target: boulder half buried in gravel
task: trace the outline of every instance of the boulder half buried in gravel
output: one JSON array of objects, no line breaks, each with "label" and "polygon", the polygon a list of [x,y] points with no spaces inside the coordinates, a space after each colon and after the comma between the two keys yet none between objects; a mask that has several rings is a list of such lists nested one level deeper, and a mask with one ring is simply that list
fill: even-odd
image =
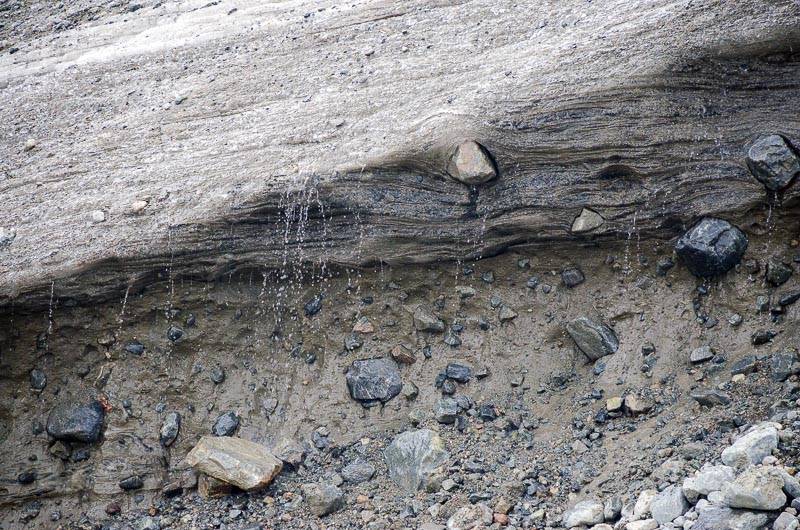
[{"label": "boulder half buried in gravel", "polygon": [[447,169],[448,173],[457,180],[465,184],[473,186],[481,184],[493,179],[498,175],[493,161],[485,148],[481,145],[474,141],[466,141],[457,146],[449,162]]},{"label": "boulder half buried in gravel", "polygon": [[723,494],[725,503],[732,508],[739,508],[768,511],[779,510],[785,506],[787,499],[783,491],[784,482],[776,469],[768,467],[751,467],[733,481],[724,487]]},{"label": "boulder half buried in gravel", "polygon": [[393,360],[382,358],[359,360],[354,361],[347,371],[346,380],[351,397],[366,406],[370,406],[380,403],[385,403],[399,394],[402,388],[402,383],[398,365]]},{"label": "boulder half buried in gravel", "polygon": [[595,361],[601,357],[615,353],[619,346],[618,338],[612,329],[601,322],[584,317],[572,321],[567,324],[567,331],[578,347],[591,361]]},{"label": "boulder half buried in gravel", "polygon": [[703,219],[683,235],[675,245],[676,252],[683,260],[687,267],[694,275],[702,277],[712,277],[725,273],[739,263],[748,247],[748,238],[739,228],[722,219],[708,217]]},{"label": "boulder half buried in gravel", "polygon": [[390,477],[407,492],[416,492],[425,478],[436,468],[447,462],[449,455],[445,449],[443,440],[433,431],[426,429],[405,432],[396,436],[384,453]]},{"label": "boulder half buried in gravel", "polygon": [[194,468],[210,476],[245,490],[255,490],[263,487],[273,480],[282,469],[282,461],[276,457],[264,446],[239,438],[225,437],[203,436],[198,443],[189,453],[186,458],[186,463]]},{"label": "boulder half buried in gravel", "polygon": [[344,496],[342,492],[338,487],[328,484],[307,484],[302,487],[302,491],[311,512],[319,517],[325,516],[335,512],[344,507]]},{"label": "boulder half buried in gravel", "polygon": [[48,417],[46,429],[49,434],[58,440],[91,443],[99,442],[105,417],[105,409],[101,403],[95,400],[87,404],[76,401],[70,401],[62,403],[53,408]]}]

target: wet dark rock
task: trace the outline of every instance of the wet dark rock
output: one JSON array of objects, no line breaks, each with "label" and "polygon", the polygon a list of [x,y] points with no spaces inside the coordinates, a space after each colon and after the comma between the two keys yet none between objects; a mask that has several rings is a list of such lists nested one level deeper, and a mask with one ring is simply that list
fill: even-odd
[{"label": "wet dark rock", "polygon": [[445,372],[446,377],[460,383],[467,383],[471,380],[472,376],[472,368],[462,365],[452,363],[447,365]]},{"label": "wet dark rock", "polygon": [[748,355],[739,360],[732,365],[731,370],[731,375],[742,374],[748,374],[752,373],[756,371],[758,366],[758,361],[755,355]]},{"label": "wet dark rock", "polygon": [[341,490],[337,487],[330,484],[307,484],[302,487],[302,492],[311,513],[319,517],[323,517],[344,508],[344,496]]},{"label": "wet dark rock", "polygon": [[792,366],[796,361],[796,357],[792,354],[782,354],[781,353],[772,355],[769,363],[770,371],[773,380],[780,382],[786,381],[792,374]]},{"label": "wet dark rock", "polygon": [[581,284],[585,281],[585,277],[581,269],[577,267],[571,267],[563,270],[561,274],[562,281],[566,287],[571,288]]},{"label": "wet dark rock", "polygon": [[353,351],[359,348],[363,345],[363,341],[359,333],[350,333],[345,337],[344,342],[344,346],[347,351]]},{"label": "wet dark rock", "polygon": [[441,386],[441,391],[443,395],[451,396],[455,394],[457,390],[457,385],[453,380],[449,379],[445,379]]},{"label": "wet dark rock", "polygon": [[453,329],[448,329],[442,341],[449,346],[456,347],[462,344],[462,340],[456,333],[451,330]]},{"label": "wet dark rock", "polygon": [[105,419],[105,409],[99,401],[93,401],[87,404],[76,401],[68,401],[56,405],[48,415],[46,430],[56,440],[94,443],[100,440],[103,423]]},{"label": "wet dark rock", "polygon": [[538,276],[534,276],[530,278],[529,278],[527,282],[526,283],[526,287],[530,289],[536,289],[540,283],[540,280]]},{"label": "wet dark rock", "polygon": [[35,472],[29,471],[28,472],[24,472],[18,475],[17,479],[18,483],[25,485],[33,483],[37,477]]},{"label": "wet dark rock", "polygon": [[447,397],[438,400],[434,407],[434,418],[440,423],[447,424],[451,424],[455,423],[458,412],[458,405],[455,399]]},{"label": "wet dark rock", "polygon": [[763,313],[769,310],[769,297],[765,295],[760,295],[756,297],[755,310],[760,313]]},{"label": "wet dark rock", "polygon": [[130,354],[139,356],[144,353],[145,347],[143,344],[136,342],[130,343],[125,346],[125,350]]},{"label": "wet dark rock", "polygon": [[779,304],[782,306],[789,306],[797,302],[800,298],[800,290],[798,290],[782,295],[779,300]]},{"label": "wet dark rock", "polygon": [[594,361],[601,357],[615,353],[619,346],[618,339],[614,331],[601,322],[596,321],[585,317],[582,317],[567,323],[567,331],[570,336],[575,342],[578,348],[592,361]]},{"label": "wet dark rock", "polygon": [[747,165],[754,177],[764,184],[767,189],[773,191],[781,190],[789,186],[794,178],[800,171],[800,157],[782,136],[773,134],[758,138],[749,148],[747,158]]},{"label": "wet dark rock", "polygon": [[167,335],[168,340],[172,342],[176,342],[182,338],[184,334],[183,330],[173,325],[168,328]]},{"label": "wet dark rock", "polygon": [[777,332],[770,330],[758,330],[751,335],[751,340],[754,345],[762,345],[770,342],[773,338],[777,336]]},{"label": "wet dark rock", "polygon": [[210,372],[210,377],[211,381],[215,384],[220,384],[225,381],[226,375],[224,368],[219,366],[213,366]]},{"label": "wet dark rock", "polygon": [[496,408],[491,404],[485,404],[480,407],[479,412],[479,417],[484,421],[491,421],[495,420],[498,416]]},{"label": "wet dark rock", "polygon": [[322,294],[317,294],[303,306],[307,316],[312,316],[319,312],[322,308],[323,297]]},{"label": "wet dark rock", "polygon": [[666,275],[674,266],[674,260],[669,256],[661,256],[656,265],[656,275],[662,277]]},{"label": "wet dark rock", "polygon": [[431,310],[424,306],[420,305],[415,309],[413,316],[413,321],[415,329],[419,331],[437,332],[441,332],[445,331],[445,323]]},{"label": "wet dark rock", "polygon": [[178,436],[182,419],[181,415],[177,412],[169,412],[166,416],[160,428],[159,437],[160,443],[166,447],[169,447],[175,440]]},{"label": "wet dark rock", "polygon": [[239,418],[232,412],[228,412],[219,416],[212,428],[212,434],[219,437],[226,436],[232,436],[236,431],[239,425]]},{"label": "wet dark rock", "polygon": [[495,280],[494,274],[491,270],[486,272],[482,273],[481,277],[484,282],[489,283],[493,283]]},{"label": "wet dark rock", "polygon": [[376,358],[375,359],[355,360],[346,372],[346,380],[351,397],[363,404],[373,404],[377,402],[387,402],[399,394],[402,389],[402,383],[398,365],[390,359]]},{"label": "wet dark rock", "polygon": [[342,478],[350,484],[360,484],[369,481],[374,476],[376,471],[375,467],[368,463],[364,462],[354,462],[344,467],[341,472]]},{"label": "wet dark rock", "polygon": [[788,264],[784,263],[777,259],[773,259],[768,262],[766,276],[767,281],[773,285],[779,286],[787,282],[791,277],[793,270]]},{"label": "wet dark rock", "polygon": [[722,219],[708,217],[703,219],[683,235],[675,245],[675,249],[688,268],[694,275],[702,277],[712,277],[725,273],[739,263],[748,247],[748,240],[745,234],[737,227]]},{"label": "wet dark rock", "polygon": [[701,389],[694,389],[690,394],[690,397],[696,401],[702,406],[711,407],[715,406],[728,405],[731,401],[729,396],[725,393],[717,389],[709,388]]},{"label": "wet dark rock", "polygon": [[124,479],[119,482],[119,487],[124,490],[131,490],[140,489],[144,487],[144,482],[142,478],[138,476],[132,476]]},{"label": "wet dark rock", "polygon": [[31,387],[36,390],[42,390],[46,387],[47,383],[47,379],[45,373],[38,369],[33,369],[30,373]]}]

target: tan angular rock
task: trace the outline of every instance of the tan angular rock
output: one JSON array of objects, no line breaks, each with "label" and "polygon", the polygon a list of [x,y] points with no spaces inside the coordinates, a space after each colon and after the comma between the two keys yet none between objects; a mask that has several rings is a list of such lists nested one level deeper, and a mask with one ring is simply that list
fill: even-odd
[{"label": "tan angular rock", "polygon": [[596,212],[587,208],[583,208],[579,216],[575,218],[570,231],[573,233],[586,233],[598,228],[604,224],[604,218]]},{"label": "tan angular rock", "polygon": [[485,148],[476,142],[472,141],[466,141],[459,145],[455,150],[448,165],[448,173],[454,178],[467,185],[478,185],[489,181],[496,177],[497,173],[494,164]]},{"label": "tan angular rock", "polygon": [[220,497],[230,494],[233,489],[232,485],[204,474],[202,474],[198,479],[198,493],[202,499],[207,500],[211,498]]},{"label": "tan angular rock", "polygon": [[255,490],[263,487],[273,480],[276,475],[282,470],[282,462],[277,458],[264,446],[238,438],[224,437],[204,436],[185,458],[188,465],[212,477],[246,490]]}]

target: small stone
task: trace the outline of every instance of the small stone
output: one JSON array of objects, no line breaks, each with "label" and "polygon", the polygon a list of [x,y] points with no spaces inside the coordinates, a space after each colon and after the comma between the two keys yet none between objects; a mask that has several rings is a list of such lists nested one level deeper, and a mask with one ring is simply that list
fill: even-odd
[{"label": "small stone", "polygon": [[769,363],[771,375],[774,381],[781,382],[786,381],[792,374],[792,365],[796,362],[796,358],[794,354],[773,354]]},{"label": "small stone", "polygon": [[790,144],[782,136],[773,134],[760,137],[749,147],[747,158],[747,165],[754,177],[760,181],[769,190],[774,191],[781,190],[789,186],[794,178],[800,171],[800,158]]},{"label": "small stone", "polygon": [[706,217],[684,234],[675,245],[676,253],[682,258],[690,272],[697,276],[704,277],[713,277],[725,273],[739,263],[748,246],[748,239],[740,229],[725,220],[710,217]]},{"label": "small stone", "polygon": [[575,287],[579,285],[585,281],[585,277],[583,273],[580,268],[576,267],[572,267],[563,270],[561,274],[562,281],[566,287],[571,288]]},{"label": "small stone", "polygon": [[513,320],[518,317],[518,313],[513,309],[505,305],[500,307],[499,318],[500,322],[508,322]]},{"label": "small stone", "polygon": [[361,462],[354,462],[344,467],[341,472],[342,478],[347,482],[354,485],[369,481],[374,476],[376,471],[375,467],[367,463]]},{"label": "small stone", "polygon": [[588,208],[583,208],[579,215],[574,219],[570,231],[575,234],[590,232],[600,227],[604,224],[604,218],[598,213]]},{"label": "small stone", "polygon": [[24,144],[24,151],[27,152],[32,150],[36,148],[37,146],[37,141],[33,138],[27,138]]},{"label": "small stone", "polygon": [[406,399],[410,401],[416,399],[419,394],[419,390],[417,386],[412,382],[404,383],[401,392],[402,396]]},{"label": "small stone", "polygon": [[670,270],[674,267],[674,263],[673,259],[669,256],[661,256],[657,262],[656,267],[656,275],[660,277],[665,277],[669,270]]},{"label": "small stone", "polygon": [[323,296],[322,294],[317,294],[304,305],[304,309],[308,317],[312,316],[319,312],[322,308]]},{"label": "small stone", "polygon": [[237,487],[246,491],[260,489],[272,481],[282,469],[283,463],[264,446],[240,438],[203,436],[197,444],[185,458],[186,463],[193,468],[219,480]]},{"label": "small stone", "polygon": [[138,201],[134,201],[131,205],[131,209],[133,213],[139,213],[145,209],[148,205],[148,202],[143,200],[136,200]]},{"label": "small stone", "polygon": [[363,341],[358,333],[349,333],[345,338],[344,342],[344,346],[347,351],[353,351],[359,348],[363,345]]},{"label": "small stone", "polygon": [[331,514],[339,510],[344,507],[344,496],[342,492],[338,487],[327,484],[306,484],[301,488],[310,512],[319,517],[323,517]]},{"label": "small stone", "polygon": [[775,337],[777,336],[777,333],[771,330],[758,330],[751,335],[751,342],[756,346],[765,344],[771,341]]},{"label": "small stone", "polygon": [[788,264],[784,263],[777,259],[770,259],[767,266],[766,278],[768,282],[775,286],[780,286],[787,282],[790,278],[794,270]]},{"label": "small stone", "polygon": [[224,368],[220,366],[215,366],[211,368],[210,377],[211,381],[215,384],[220,384],[225,381],[226,375]]},{"label": "small stone", "polygon": [[604,522],[604,507],[599,501],[592,499],[579,502],[565,512],[562,517],[562,523],[565,528],[571,528],[581,526],[588,526]]},{"label": "small stone", "polygon": [[702,406],[711,407],[724,405],[728,405],[731,401],[729,396],[720,390],[707,388],[701,389],[703,388],[694,390],[690,393],[690,397],[696,401]]},{"label": "small stone", "polygon": [[24,485],[31,484],[36,480],[37,476],[35,472],[30,471],[21,473],[17,477],[17,482]]},{"label": "small stone", "polygon": [[346,372],[346,380],[351,397],[365,405],[370,405],[380,402],[385,403],[398,395],[402,389],[402,383],[398,365],[390,359],[376,358],[375,359],[355,360]]},{"label": "small stone", "polygon": [[578,347],[592,362],[601,357],[615,353],[619,347],[619,343],[616,335],[609,327],[602,323],[588,318],[583,317],[572,321],[567,324],[567,331]]},{"label": "small stone", "polygon": [[172,342],[176,342],[182,338],[184,334],[184,331],[178,327],[171,325],[167,331],[167,336],[168,340]]},{"label": "small stone", "polygon": [[447,365],[445,372],[446,377],[460,383],[467,383],[471,380],[472,376],[472,369],[466,366],[452,363]]},{"label": "small stone", "polygon": [[714,353],[713,349],[709,346],[705,345],[697,348],[692,351],[690,355],[690,362],[696,364],[705,362],[710,360],[714,357]]},{"label": "small stone", "polygon": [[166,415],[159,432],[159,437],[160,443],[166,447],[169,447],[176,439],[179,433],[182,418],[178,412],[171,412]]},{"label": "small stone", "polygon": [[760,424],[734,442],[734,444],[727,448],[722,453],[722,460],[725,465],[737,468],[742,468],[754,464],[758,464],[778,446],[778,433],[775,427],[770,424]]},{"label": "small stone", "polygon": [[374,327],[367,317],[361,317],[353,327],[353,332],[362,333],[366,334],[374,332]]},{"label": "small stone", "polygon": [[124,490],[131,490],[140,489],[144,487],[144,482],[142,478],[138,476],[132,476],[119,481],[119,487]]},{"label": "small stone", "polygon": [[412,431],[407,431],[396,436],[384,453],[390,477],[406,491],[412,493],[417,491],[422,483],[433,470],[447,462],[449,455],[445,450],[444,443],[440,437],[432,431],[427,429]]},{"label": "small stone", "polygon": [[742,374],[749,374],[755,372],[758,366],[758,361],[755,355],[748,355],[736,362],[734,364],[731,368],[731,375]]},{"label": "small stone", "polygon": [[690,506],[683,494],[681,488],[674,485],[671,485],[664,490],[660,492],[654,497],[650,507],[650,511],[653,518],[660,524],[670,523],[675,519],[688,511]]},{"label": "small stone", "polygon": [[782,479],[773,468],[750,467],[732,482],[724,487],[723,492],[725,503],[732,508],[739,508],[770,511],[783,508],[787,501],[783,488],[784,483]]},{"label": "small stone", "polygon": [[125,350],[129,353],[133,355],[141,356],[145,352],[145,347],[143,344],[136,342],[130,343],[125,346]]},{"label": "small stone", "polygon": [[407,347],[402,345],[399,345],[394,347],[391,351],[391,356],[397,363],[410,365],[416,363],[416,358],[412,352]]},{"label": "small stone", "polygon": [[623,406],[623,399],[620,397],[614,397],[607,400],[606,404],[606,408],[608,412],[616,412],[621,410]]},{"label": "small stone", "polygon": [[647,414],[653,407],[653,401],[650,399],[632,394],[625,397],[625,406],[632,415]]},{"label": "small stone", "polygon": [[42,390],[46,387],[47,381],[46,374],[42,371],[37,369],[33,369],[30,373],[31,387],[35,390]]},{"label": "small stone", "polygon": [[0,227],[0,249],[10,246],[16,237],[16,230],[3,227]]},{"label": "small stone", "polygon": [[105,221],[106,219],[106,213],[102,210],[96,210],[91,213],[91,219],[93,223],[101,223]]},{"label": "small stone", "polygon": [[455,423],[458,411],[458,406],[456,401],[451,398],[441,398],[436,403],[434,410],[434,417],[439,423],[446,424],[451,424]]},{"label": "small stone", "polygon": [[69,401],[60,404],[53,408],[48,417],[46,429],[49,434],[58,440],[90,443],[94,443],[100,440],[102,428],[105,418],[105,409],[99,401],[93,401],[87,404],[83,404],[77,401]]},{"label": "small stone", "polygon": [[462,341],[458,335],[449,328],[442,341],[449,346],[456,347],[462,344]]},{"label": "small stone", "polygon": [[457,180],[465,184],[472,186],[482,184],[491,180],[497,176],[497,172],[493,161],[485,148],[481,145],[474,141],[466,141],[457,146],[448,164],[447,170],[450,175]]},{"label": "small stone", "polygon": [[228,412],[219,416],[212,428],[212,432],[214,436],[223,437],[228,437],[233,435],[236,431],[239,425],[239,418],[232,412]]},{"label": "small stone", "polygon": [[414,310],[413,319],[414,326],[417,331],[423,331],[439,333],[445,331],[445,323],[431,310],[424,306],[420,305]]}]

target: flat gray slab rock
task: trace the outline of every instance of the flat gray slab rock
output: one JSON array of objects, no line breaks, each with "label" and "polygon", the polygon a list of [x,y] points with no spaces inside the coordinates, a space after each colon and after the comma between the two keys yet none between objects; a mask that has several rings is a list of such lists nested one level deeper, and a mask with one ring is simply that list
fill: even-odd
[{"label": "flat gray slab rock", "polygon": [[259,444],[238,438],[209,436],[203,436],[195,447],[190,451],[185,460],[187,464],[200,471],[217,479],[245,490],[256,490],[263,487],[273,480],[282,469],[283,465],[282,461],[276,457],[265,447]]},{"label": "flat gray slab rock", "polygon": [[670,523],[676,518],[684,514],[689,510],[690,506],[680,487],[671,485],[657,494],[651,503],[650,510],[652,517],[660,524]]}]

